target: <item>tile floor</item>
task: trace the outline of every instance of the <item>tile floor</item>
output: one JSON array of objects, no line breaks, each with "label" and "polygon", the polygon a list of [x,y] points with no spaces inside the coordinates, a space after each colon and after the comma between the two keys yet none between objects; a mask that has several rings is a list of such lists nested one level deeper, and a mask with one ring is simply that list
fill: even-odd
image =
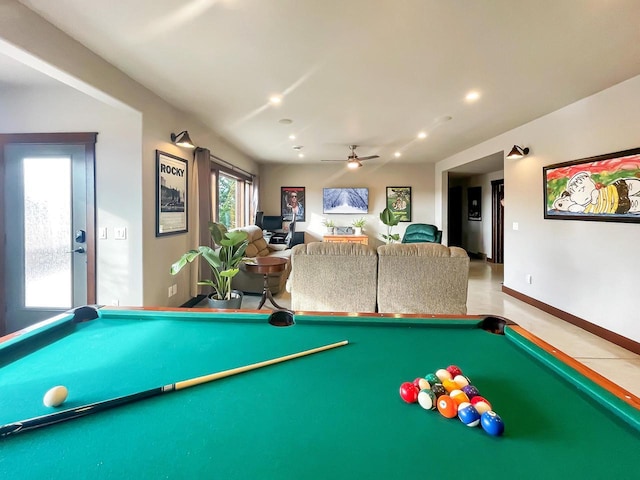
[{"label": "tile floor", "polygon": [[[600,338],[586,331],[503,293],[501,289],[503,278],[502,265],[495,265],[481,261],[471,261],[467,307],[469,314],[493,314],[509,318],[558,349],[571,356],[640,398],[640,356]],[[244,295],[243,308],[248,309],[257,308],[260,296]],[[283,307],[290,307],[290,296],[286,291],[276,296],[276,302]]]}]

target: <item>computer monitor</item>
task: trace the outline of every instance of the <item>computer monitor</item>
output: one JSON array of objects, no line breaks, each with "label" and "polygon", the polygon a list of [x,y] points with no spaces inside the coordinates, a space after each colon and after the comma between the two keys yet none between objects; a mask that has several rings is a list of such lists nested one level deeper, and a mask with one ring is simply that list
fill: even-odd
[{"label": "computer monitor", "polygon": [[272,216],[264,215],[262,221],[262,226],[263,230],[274,232],[280,230],[282,230],[283,226],[282,221],[282,216]]}]

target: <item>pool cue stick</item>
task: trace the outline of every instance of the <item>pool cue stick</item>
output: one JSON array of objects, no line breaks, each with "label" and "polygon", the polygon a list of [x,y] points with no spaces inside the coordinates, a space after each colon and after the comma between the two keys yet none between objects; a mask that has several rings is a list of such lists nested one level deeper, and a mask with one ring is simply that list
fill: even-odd
[{"label": "pool cue stick", "polygon": [[185,389],[194,386],[275,364],[346,345],[348,344],[348,339],[335,343],[284,356],[248,365],[227,370],[190,379],[111,399],[93,403],[73,408],[0,426],[0,437],[4,437],[62,422],[102,411],[125,404],[171,392]]}]

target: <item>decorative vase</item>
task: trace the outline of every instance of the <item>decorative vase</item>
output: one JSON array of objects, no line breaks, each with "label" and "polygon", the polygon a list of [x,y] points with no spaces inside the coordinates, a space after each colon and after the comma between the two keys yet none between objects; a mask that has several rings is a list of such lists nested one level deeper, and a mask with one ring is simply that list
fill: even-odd
[{"label": "decorative vase", "polygon": [[241,309],[241,306],[243,298],[243,292],[236,290],[232,290],[231,294],[231,298],[228,300],[222,300],[217,298],[213,298],[214,293],[208,296],[208,302],[209,308],[220,309]]}]

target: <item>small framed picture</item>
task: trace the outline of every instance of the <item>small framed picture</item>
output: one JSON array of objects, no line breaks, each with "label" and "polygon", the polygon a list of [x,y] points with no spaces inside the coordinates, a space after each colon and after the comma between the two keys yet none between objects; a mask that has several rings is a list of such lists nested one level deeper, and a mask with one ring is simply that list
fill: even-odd
[{"label": "small framed picture", "polygon": [[386,202],[387,206],[400,222],[411,222],[411,187],[386,187]]},{"label": "small framed picture", "polygon": [[481,203],[482,199],[482,187],[478,186],[476,187],[469,187],[467,191],[468,197],[468,220],[477,221],[482,221],[482,207]]},{"label": "small framed picture", "polygon": [[188,232],[188,164],[187,160],[156,150],[156,237]]},{"label": "small framed picture", "polygon": [[294,221],[294,215],[296,222],[300,221],[305,222],[305,216],[304,204],[305,200],[305,187],[281,187],[281,208],[282,220],[286,222],[290,222]]}]

